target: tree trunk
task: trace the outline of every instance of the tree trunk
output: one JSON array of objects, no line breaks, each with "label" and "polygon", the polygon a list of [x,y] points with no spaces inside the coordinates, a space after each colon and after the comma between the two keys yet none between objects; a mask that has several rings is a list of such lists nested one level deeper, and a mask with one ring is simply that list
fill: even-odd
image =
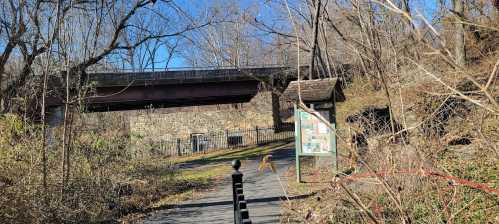
[{"label": "tree trunk", "polygon": [[319,17],[321,5],[321,0],[316,0],[315,9],[316,9],[314,17],[313,28],[313,43],[311,53],[309,69],[309,79],[310,81],[313,77],[314,65],[316,51],[318,39],[318,27]]},{"label": "tree trunk", "polygon": [[[415,46],[416,45],[419,43],[418,38],[414,35],[413,31],[417,29],[416,28],[415,26],[409,19],[405,18],[404,19],[405,24],[411,28],[411,32],[409,32],[409,36],[408,36]],[[403,11],[409,15],[411,15],[410,0],[402,0],[403,7]],[[413,56],[415,57],[416,61],[419,61],[421,57],[419,51],[413,51]],[[408,49],[407,47],[406,45],[406,49]]]},{"label": "tree trunk", "polygon": [[4,94],[2,93],[3,77],[5,70],[5,66],[9,57],[15,46],[15,44],[11,41],[9,41],[5,48],[4,52],[0,56],[0,112],[2,112],[4,108],[3,107],[4,98]]},{"label": "tree trunk", "polygon": [[[499,0],[494,0],[493,4],[495,8],[495,13],[494,11],[495,17],[497,22],[499,19]],[[492,17],[493,19],[494,17],[494,16]]]},{"label": "tree trunk", "polygon": [[48,173],[47,164],[48,157],[47,159],[47,147],[46,118],[46,103],[47,87],[48,73],[48,69],[46,69],[43,73],[42,97],[41,113],[42,131],[42,146],[41,150],[42,158],[42,171],[43,173],[42,180],[44,192],[44,199],[45,205],[49,206],[48,205],[48,198],[47,191],[48,193],[47,177]]},{"label": "tree trunk", "polygon": [[462,20],[464,17],[464,4],[463,0],[453,0],[453,8],[455,15],[455,34],[454,38],[455,56],[455,63],[460,67],[465,67],[466,63],[465,40],[465,36],[464,23],[463,25]]}]

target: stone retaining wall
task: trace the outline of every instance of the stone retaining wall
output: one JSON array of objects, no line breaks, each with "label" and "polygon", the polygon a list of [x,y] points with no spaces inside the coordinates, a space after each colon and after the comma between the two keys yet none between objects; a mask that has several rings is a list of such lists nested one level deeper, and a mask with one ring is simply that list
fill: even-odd
[{"label": "stone retaining wall", "polygon": [[274,125],[274,119],[272,109],[272,95],[270,91],[264,91],[257,94],[250,102],[237,104],[225,105],[215,105],[178,108],[158,109],[150,112],[144,111],[130,115],[130,129],[133,142],[151,143],[163,140],[170,140],[188,137],[194,133],[221,133],[228,129],[232,130],[253,128],[257,126],[262,127],[269,127]]}]

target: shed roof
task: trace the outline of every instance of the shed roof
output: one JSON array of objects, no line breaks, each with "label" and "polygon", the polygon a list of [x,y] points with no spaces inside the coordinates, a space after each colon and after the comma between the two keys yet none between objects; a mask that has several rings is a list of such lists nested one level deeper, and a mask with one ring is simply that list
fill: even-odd
[{"label": "shed roof", "polygon": [[[300,93],[302,100],[306,103],[331,102],[334,95],[336,102],[343,102],[345,99],[340,83],[340,81],[336,78],[329,78],[327,79],[305,80],[300,80]],[[282,95],[286,101],[298,101],[298,81],[292,81],[288,86]]]}]

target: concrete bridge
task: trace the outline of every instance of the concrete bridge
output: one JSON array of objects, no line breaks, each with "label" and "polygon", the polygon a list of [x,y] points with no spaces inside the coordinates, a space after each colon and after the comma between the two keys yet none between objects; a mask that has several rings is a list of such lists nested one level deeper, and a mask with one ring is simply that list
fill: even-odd
[{"label": "concrete bridge", "polygon": [[[84,100],[88,111],[108,111],[142,109],[149,107],[159,108],[185,106],[217,104],[225,104],[247,102],[257,93],[263,84],[272,85],[278,82],[285,85],[289,80],[296,79],[296,68],[280,66],[268,67],[226,68],[178,70],[132,72],[103,72],[89,73],[85,82],[93,86],[95,90]],[[57,95],[55,94],[47,99],[49,107],[57,107],[63,105],[64,94]],[[303,70],[302,74],[306,73],[308,67],[304,65]]]}]

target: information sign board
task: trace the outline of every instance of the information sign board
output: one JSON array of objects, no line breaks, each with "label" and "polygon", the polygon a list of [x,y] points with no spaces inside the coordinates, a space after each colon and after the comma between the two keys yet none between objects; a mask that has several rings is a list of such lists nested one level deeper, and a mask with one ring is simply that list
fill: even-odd
[{"label": "information sign board", "polygon": [[334,110],[319,110],[313,114],[298,108],[295,106],[295,132],[296,158],[297,178],[298,182],[301,182],[300,156],[327,156],[332,157],[333,164],[333,170],[336,170],[336,136],[333,130],[325,123],[316,116],[318,114],[319,114],[328,121],[331,127],[335,128],[336,124],[334,114]]},{"label": "information sign board", "polygon": [[[327,125],[312,114],[302,111],[300,113],[301,134],[302,148],[302,152],[307,154],[320,153],[329,153],[331,150],[331,133]],[[329,111],[321,111],[317,112],[329,121]]]}]

